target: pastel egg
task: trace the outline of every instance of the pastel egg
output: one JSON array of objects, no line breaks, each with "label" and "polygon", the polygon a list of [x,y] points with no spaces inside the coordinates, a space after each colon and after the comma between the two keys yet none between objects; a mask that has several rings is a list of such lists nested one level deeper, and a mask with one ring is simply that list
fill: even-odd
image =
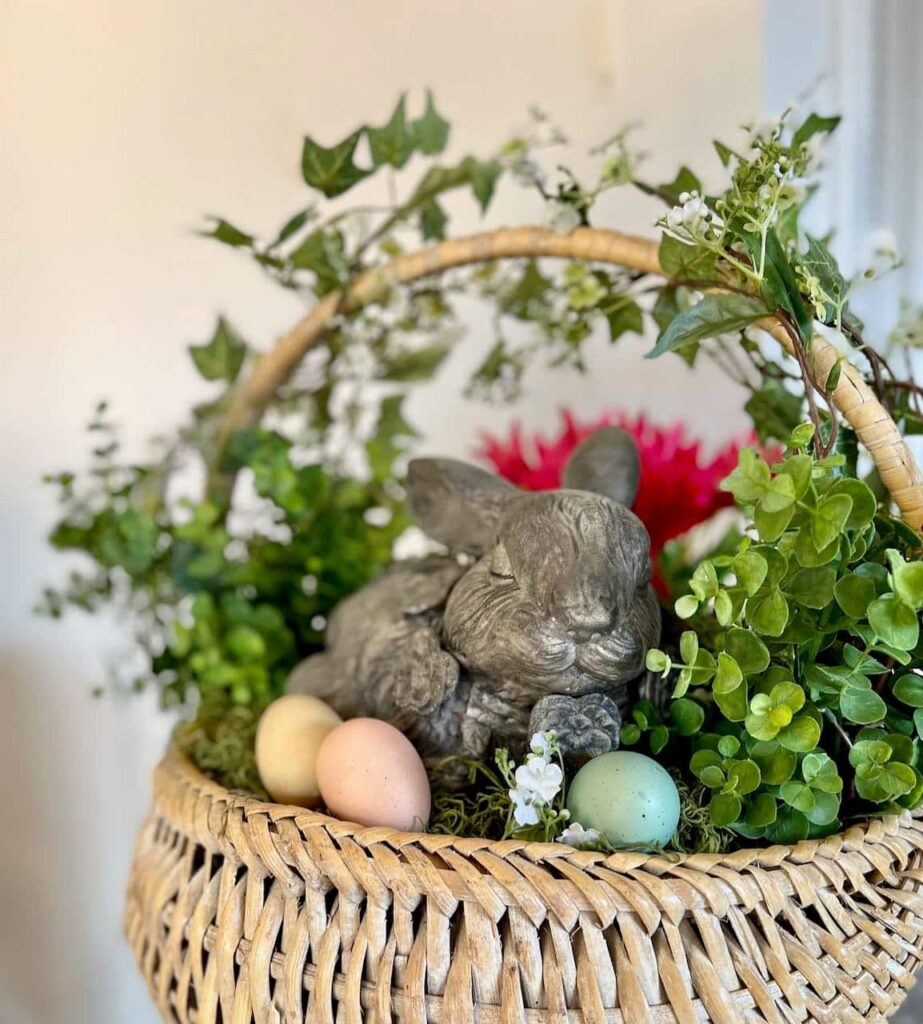
[{"label": "pastel egg", "polygon": [[420,831],[428,824],[431,808],[431,795],[428,777],[421,758],[412,744],[398,729],[382,721],[369,718],[356,718],[343,723],[328,734],[318,753],[317,774],[321,795],[329,811],[337,817],[366,826],[384,826],[403,831]]},{"label": "pastel egg", "polygon": [[316,697],[291,693],[276,700],[263,711],[257,729],[255,743],[256,766],[263,785],[272,798],[277,802],[308,807],[316,806],[321,801],[317,773],[318,752],[325,737],[343,721],[329,706]]},{"label": "pastel egg", "polygon": [[613,846],[666,846],[674,835],[680,819],[680,800],[678,790],[671,776],[659,763],[644,755],[628,751],[617,751],[601,755],[589,761],[575,775],[567,795],[566,805],[572,819],[587,828],[595,828],[602,832]]}]

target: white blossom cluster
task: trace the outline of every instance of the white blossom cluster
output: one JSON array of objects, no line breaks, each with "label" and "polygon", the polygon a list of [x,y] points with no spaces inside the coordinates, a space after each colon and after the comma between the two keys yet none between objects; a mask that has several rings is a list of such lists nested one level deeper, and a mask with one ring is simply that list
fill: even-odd
[{"label": "white blossom cluster", "polygon": [[711,241],[721,234],[724,226],[721,217],[707,205],[706,200],[696,190],[680,193],[679,203],[670,210],[662,223],[672,235],[682,241],[691,242],[700,242]]},{"label": "white blossom cluster", "polygon": [[509,796],[512,803],[514,821],[520,826],[536,825],[541,821],[541,810],[550,808],[553,801],[560,791],[564,780],[564,773],[560,764],[552,760],[557,748],[556,738],[553,733],[535,733],[530,744],[531,749],[523,764],[516,768],[514,776],[515,785],[509,789]]},{"label": "white blossom cluster", "polygon": [[604,839],[600,831],[595,828],[586,828],[578,822],[573,822],[566,827],[557,840],[578,849],[597,849],[604,845]]}]

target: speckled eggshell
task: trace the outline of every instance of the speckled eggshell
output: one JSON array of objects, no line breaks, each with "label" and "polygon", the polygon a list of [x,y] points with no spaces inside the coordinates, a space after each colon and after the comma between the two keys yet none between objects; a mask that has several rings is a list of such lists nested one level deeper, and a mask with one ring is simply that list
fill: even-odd
[{"label": "speckled eggshell", "polygon": [[321,800],[317,777],[317,763],[319,748],[329,732],[342,723],[341,717],[322,701],[309,695],[291,694],[277,699],[265,709],[258,724],[255,742],[255,754],[258,773],[267,792],[277,802],[308,807],[316,806]]},{"label": "speckled eggshell", "polygon": [[337,817],[366,826],[383,826],[405,831],[423,830],[428,823],[431,809],[431,792],[425,768],[419,755],[411,743],[398,729],[382,721],[369,718],[355,718],[340,725],[325,738],[318,755],[317,772],[321,795],[329,811]]},{"label": "speckled eggshell", "polygon": [[675,833],[680,818],[680,798],[672,777],[659,763],[644,755],[628,751],[617,751],[601,755],[588,762],[577,772],[568,791],[566,804],[572,819],[587,828],[597,828],[616,847],[639,846],[666,846]]}]

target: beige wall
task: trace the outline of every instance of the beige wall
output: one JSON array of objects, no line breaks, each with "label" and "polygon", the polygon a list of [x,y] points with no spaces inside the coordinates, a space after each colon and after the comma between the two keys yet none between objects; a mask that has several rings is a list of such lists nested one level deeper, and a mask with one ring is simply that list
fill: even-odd
[{"label": "beige wall", "polygon": [[[312,3],[282,0],[0,0],[0,343],[3,353],[0,404],[0,556],[5,584],[0,599],[0,902],[0,1019],[11,1024],[142,1022],[154,1019],[120,938],[120,899],[133,836],[147,800],[147,777],[167,730],[149,700],[92,702],[87,693],[118,646],[118,624],[74,618],[57,627],[28,615],[39,584],[64,568],[42,543],[54,509],[36,481],[42,471],[73,465],[85,451],[83,424],[95,399],[108,395],[131,440],[173,425],[202,390],[188,368],[184,345],[205,337],[216,311],[225,310],[250,338],[266,343],[294,317],[300,308],[230,253],[190,235],[204,212],[219,212],[267,229],[305,200],[296,163],[303,131],[331,139],[361,119],[383,119],[400,89],[431,85],[456,124],[457,149],[488,149],[536,101],[567,126],[581,149],[630,119],[646,118],[652,176],[671,171],[679,159],[714,168],[708,139],[760,111],[761,4],[754,2],[495,0]],[[612,403],[683,416],[715,441],[740,425],[739,399],[720,378],[705,377],[694,394],[677,363],[640,364],[641,343],[629,341],[616,353],[595,349],[592,378],[536,381],[524,416],[536,424],[561,400],[594,412]],[[415,412],[437,448],[465,452],[480,422],[505,422],[508,417],[437,399],[430,393],[416,401]],[[611,205],[613,224],[647,230],[652,210],[632,196]],[[534,216],[532,203],[504,192],[494,221],[514,222]]]}]

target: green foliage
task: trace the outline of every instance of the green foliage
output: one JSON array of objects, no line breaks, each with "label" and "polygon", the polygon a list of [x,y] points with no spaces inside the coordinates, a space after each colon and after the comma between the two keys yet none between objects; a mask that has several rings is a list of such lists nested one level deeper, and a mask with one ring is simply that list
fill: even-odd
[{"label": "green foliage", "polygon": [[393,464],[404,452],[411,430],[400,415],[399,395],[384,404],[368,446],[373,471],[366,482],[341,475],[319,462],[302,463],[297,445],[276,431],[258,430],[235,434],[225,459],[249,474],[262,509],[261,525],[231,525],[254,514],[245,499],[228,520],[214,501],[163,503],[159,498],[165,472],[177,455],[143,467],[119,460],[113,425],[97,416],[93,436],[104,437],[85,480],[68,473],[54,478],[62,503],[61,519],[50,537],[58,549],[82,554],[92,571],[72,574],[67,588],[46,590],[42,610],[59,616],[68,605],[94,611],[111,602],[127,606],[134,616],[137,642],[148,667],[127,682],[136,688],[157,685],[165,706],[192,703],[197,717],[180,732],[181,741],[203,768],[217,772],[228,784],[253,789],[255,777],[241,751],[249,749],[257,710],[282,692],[285,678],[298,659],[321,648],[327,616],[340,599],[359,588],[390,561],[393,540],[408,524],[399,491],[395,491]]},{"label": "green foliage", "polygon": [[354,163],[354,156],[363,133],[361,130],[353,133],[341,142],[331,147],[323,147],[307,135],[304,140],[302,155],[302,173],[305,183],[321,192],[326,198],[333,198],[347,191],[371,173],[371,168],[361,168]]},{"label": "green foliage", "polygon": [[200,375],[207,380],[212,381],[221,380],[232,384],[236,379],[247,355],[247,346],[239,337],[227,321],[221,317],[209,342],[203,345],[188,347],[191,357]]},{"label": "green foliage", "polygon": [[742,450],[736,470],[722,483],[753,526],[736,551],[700,563],[675,607],[679,618],[692,620],[707,643],[692,629],[683,633],[676,658],[661,650],[649,652],[648,669],[674,679],[674,708],[694,702],[703,715],[690,747],[677,746],[679,733],[665,722],[656,742],[675,759],[687,752],[689,770],[712,794],[709,805],[712,822],[751,838],[783,841],[832,831],[844,816],[917,804],[923,793],[923,779],[919,772],[923,655],[918,616],[923,605],[920,539],[879,509],[870,488],[843,473],[844,456],[818,457],[809,451],[814,429],[806,424],[792,431],[784,456],[771,466],[757,449]]},{"label": "green foliage", "polygon": [[[251,745],[257,716],[299,658],[320,648],[329,611],[382,568],[406,522],[400,476],[417,434],[401,413],[408,387],[433,377],[458,338],[453,295],[472,289],[494,305],[496,339],[467,385],[469,395],[510,400],[539,354],[553,367],[585,368],[584,343],[598,330],[619,344],[652,322],[658,335],[652,356],[674,351],[690,365],[710,357],[750,393],[746,407],[761,441],[787,443],[785,458],[771,466],[759,451],[746,452],[725,485],[752,525],[746,537],[732,531],[713,557],[691,569],[679,542],[664,552],[660,569],[677,593],[676,615],[691,624],[670,652],[651,651],[649,667],[674,679],[674,701],[664,710],[640,700],[626,719],[622,740],[680,768],[684,811],[679,848],[722,849],[730,833],[784,843],[834,829],[846,814],[916,805],[923,792],[918,758],[923,726],[919,620],[923,591],[919,536],[888,514],[878,480],[858,480],[855,436],[837,426],[830,396],[844,369],[839,359],[822,382],[813,379],[808,358],[815,325],[824,324],[867,361],[866,379],[905,434],[923,433],[919,385],[896,377],[897,357],[921,345],[923,316],[908,309],[882,357],[848,306],[851,295],[875,270],[846,279],[826,239],[806,235],[798,221],[812,193],[817,146],[839,119],[813,114],[753,127],[741,151],[715,142],[726,183],[710,193],[688,166],[659,186],[640,180],[641,155],[624,129],[595,150],[597,170],[584,182],[555,154],[543,164],[543,152],[566,140],[541,111],[493,153],[444,157],[451,130],[428,92],[420,113],[403,95],[383,120],[361,125],[329,146],[305,137],[300,162],[309,198],[265,236],[222,217],[211,217],[201,233],[254,262],[269,278],[310,302],[339,293],[333,325],[259,429],[224,434],[224,416],[258,352],[222,318],[206,343],[189,347],[193,364],[215,392],[148,460],[125,457],[102,405],[90,425],[94,452],[87,472],[56,474],[62,513],[51,538],[56,547],[83,557],[64,585],[44,592],[43,610],[55,616],[72,606],[93,612],[111,604],[130,613],[147,667],[131,683],[158,685],[165,704],[188,703],[196,713],[177,735],[199,764],[233,786],[256,791]],[[407,250],[445,239],[457,201],[486,213],[501,182],[524,186],[545,201],[547,224],[561,233],[593,222],[602,194],[628,185],[667,205],[659,252],[667,282],[602,266],[527,259],[483,266],[395,290],[380,269]],[[496,827],[497,791],[509,782],[500,763],[458,797],[437,796],[437,820],[480,835],[504,834],[509,821]],[[799,361],[766,354],[753,326],[767,314],[780,319]],[[185,481],[205,469],[206,496],[189,500]],[[321,202],[363,194],[350,208]],[[349,290],[360,276],[365,281],[361,304]],[[239,472],[243,486],[227,491],[228,472]]]},{"label": "green foliage", "polygon": [[744,295],[728,294],[706,295],[699,303],[675,317],[660,337],[655,347],[649,354],[650,359],[694,342],[739,330],[767,315],[768,311],[764,304],[758,300]]}]

